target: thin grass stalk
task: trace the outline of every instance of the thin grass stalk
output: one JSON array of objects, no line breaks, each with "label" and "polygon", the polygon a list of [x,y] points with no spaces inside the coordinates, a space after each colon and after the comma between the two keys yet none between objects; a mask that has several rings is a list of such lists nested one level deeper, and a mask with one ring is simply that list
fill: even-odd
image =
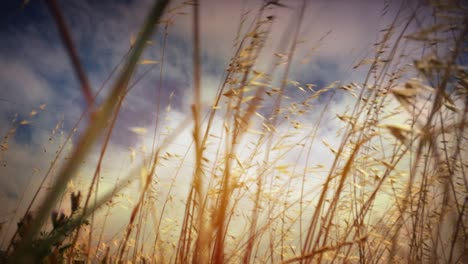
[{"label": "thin grass stalk", "polygon": [[[68,28],[66,24],[65,19],[63,13],[60,9],[59,5],[56,0],[47,0],[46,2],[52,14],[59,31],[62,41],[65,46],[73,67],[75,75],[80,83],[83,95],[86,101],[88,107],[90,110],[93,106],[93,93],[87,77],[83,67],[80,61],[77,50],[73,42],[72,37]],[[89,112],[92,113],[92,110]]]},{"label": "thin grass stalk", "polygon": [[197,225],[198,232],[195,244],[195,251],[192,257],[192,263],[206,263],[208,260],[209,248],[208,248],[211,229],[206,222],[206,217],[203,208],[204,187],[203,186],[204,181],[203,177],[204,175],[202,162],[203,158],[204,147],[201,140],[201,114],[202,110],[201,101],[201,71],[199,25],[200,21],[199,14],[199,0],[194,0],[193,5],[192,29],[193,37],[192,41],[193,45],[192,61],[193,65],[193,92],[194,96],[193,100],[192,111],[194,122],[194,128],[193,135],[195,146],[195,169],[193,178],[194,192],[195,198],[198,204],[197,217]]}]

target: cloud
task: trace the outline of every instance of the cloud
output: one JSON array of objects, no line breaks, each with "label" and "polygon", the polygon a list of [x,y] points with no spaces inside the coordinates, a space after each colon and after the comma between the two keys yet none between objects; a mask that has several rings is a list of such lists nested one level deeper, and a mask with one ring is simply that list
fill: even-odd
[{"label": "cloud", "polygon": [[[51,89],[48,88],[48,84],[45,79],[38,74],[32,69],[26,65],[13,61],[3,60],[0,63],[0,67],[2,67],[2,71],[0,73],[0,79],[2,83],[2,98],[8,100],[15,102],[33,105],[39,104],[47,100],[51,95]],[[21,75],[21,79],[17,77]]]}]

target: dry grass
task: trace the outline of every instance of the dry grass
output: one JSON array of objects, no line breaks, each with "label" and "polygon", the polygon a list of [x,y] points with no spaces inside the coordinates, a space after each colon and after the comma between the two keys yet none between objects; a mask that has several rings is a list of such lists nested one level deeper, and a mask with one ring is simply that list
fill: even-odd
[{"label": "dry grass", "polygon": [[[98,107],[94,105],[89,86],[58,5],[50,0],[49,5],[55,17],[88,103],[89,124],[70,156],[60,169],[51,190],[40,201],[36,193],[7,249],[7,258],[11,263],[56,262],[78,263],[82,260],[94,263],[228,263],[383,263],[463,263],[468,261],[467,204],[467,136],[468,78],[462,56],[466,51],[468,20],[466,6],[446,5],[421,6],[408,17],[398,13],[366,59],[353,68],[369,67],[363,83],[333,83],[324,87],[290,81],[289,76],[295,58],[305,1],[291,35],[287,54],[272,55],[271,68],[265,72],[256,71],[256,63],[274,26],[272,12],[281,6],[269,1],[254,14],[252,24],[241,24],[235,50],[215,100],[209,108],[201,103],[202,93],[200,51],[200,21],[197,0],[165,11],[168,1],[157,1],[129,52],[121,61],[122,65],[108,98]],[[116,183],[114,189],[105,193],[98,191],[101,167],[121,106],[131,88],[141,79],[132,78],[146,43],[157,25],[165,29],[160,75],[162,81],[167,36],[170,32],[170,21],[179,9],[190,9],[193,16],[193,92],[192,115],[162,141],[157,141],[157,134],[164,121],[156,119],[151,151],[130,174]],[[99,157],[90,185],[82,188],[81,195],[72,195],[69,215],[54,212],[67,187],[101,134],[105,134]],[[127,222],[115,236],[103,242],[104,231],[110,224],[108,219],[122,190],[139,179],[141,186]],[[333,146],[318,136],[338,95],[353,99],[348,111],[336,115],[343,127],[337,132],[341,144]],[[182,196],[185,210],[175,219],[166,217],[169,208],[178,206],[174,198],[181,167],[187,161],[194,162],[190,187]],[[193,152],[188,147],[183,156],[171,154],[167,148],[183,131],[187,125],[193,128]],[[159,191],[157,171],[165,161],[175,164],[173,177],[163,196]],[[317,152],[313,150],[322,142],[333,155],[333,162],[328,166],[316,164]],[[417,26],[417,13],[426,8],[433,9],[434,25]],[[416,45],[424,52],[412,64],[408,64],[407,46]],[[61,149],[42,180],[42,186],[63,155]],[[286,88],[296,89],[302,95],[298,100],[287,97]],[[21,122],[16,121],[1,145],[7,147],[9,138]],[[304,121],[310,113],[316,113],[314,122]],[[53,224],[52,230],[47,221],[51,215]]]}]

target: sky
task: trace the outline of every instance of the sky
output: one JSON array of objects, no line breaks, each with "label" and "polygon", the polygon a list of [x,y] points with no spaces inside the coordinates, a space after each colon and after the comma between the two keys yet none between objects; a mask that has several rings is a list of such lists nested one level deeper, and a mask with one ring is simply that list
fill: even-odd
[{"label": "sky", "polygon": [[[0,222],[7,222],[13,217],[19,217],[49,166],[59,148],[85,109],[85,101],[51,15],[44,1],[38,0],[22,1],[6,0],[0,11],[0,133],[3,138],[13,126],[17,130],[8,137],[7,150],[2,150],[0,158],[0,200],[5,205],[0,208]],[[138,65],[136,77],[150,71],[129,93],[124,103],[113,133],[103,167],[103,188],[111,188],[117,178],[124,176],[137,162],[131,162],[132,149],[142,151],[142,146],[151,147],[152,134],[140,135],[131,131],[133,127],[143,127],[152,132],[157,114],[164,123],[158,130],[159,140],[187,116],[193,99],[192,89],[192,32],[190,10],[188,5],[180,7],[180,1],[173,1],[163,20],[173,21],[168,27],[167,43],[162,71],[161,64]],[[308,0],[299,35],[299,42],[289,78],[304,84],[314,84],[320,88],[338,80],[342,83],[362,82],[367,69],[353,69],[354,65],[367,57],[382,34],[381,30],[390,24],[400,5],[400,1],[368,0]],[[130,47],[132,36],[136,35],[153,0],[122,0],[84,1],[60,0],[59,2],[94,93],[104,86],[96,101],[102,102],[109,91],[113,79],[105,81]],[[200,0],[202,95],[204,107],[210,106],[233,53],[236,33],[243,14],[246,14],[246,26],[252,21],[252,15],[262,5],[261,1],[235,0],[228,1]],[[273,30],[255,68],[261,72],[269,69],[277,56],[272,55],[287,52],[300,9],[301,0],[283,1],[286,7],[269,11],[275,19]],[[338,94],[333,100],[319,135],[336,148],[340,141],[336,134],[340,126],[334,114],[343,112],[354,99]],[[152,37],[141,59],[161,62],[165,25],[160,25]],[[78,175],[74,179],[76,185],[89,181],[99,151],[99,143]],[[170,147],[171,151],[182,155],[191,143],[190,130],[186,130]],[[333,157],[322,143],[316,147],[316,151],[324,154],[316,157],[315,163],[330,164]],[[70,151],[88,122],[84,119],[65,150]],[[300,120],[307,126],[317,121],[319,111],[309,113]],[[297,88],[287,86],[286,95],[294,100],[304,96]],[[193,163],[189,161],[183,165],[185,182],[189,182]],[[222,117],[217,115],[215,130],[221,131]],[[160,175],[173,173],[174,168],[161,168]],[[323,108],[327,100],[323,99],[316,104],[317,109]],[[182,201],[185,186],[179,189]],[[170,182],[161,177],[163,187]],[[144,156],[138,154],[137,160]]]}]

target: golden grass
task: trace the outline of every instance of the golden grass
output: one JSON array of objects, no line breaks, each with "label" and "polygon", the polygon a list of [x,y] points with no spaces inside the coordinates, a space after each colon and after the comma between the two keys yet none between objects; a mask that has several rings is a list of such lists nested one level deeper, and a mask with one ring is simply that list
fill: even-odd
[{"label": "golden grass", "polygon": [[[131,263],[377,263],[461,263],[466,260],[467,250],[466,212],[468,187],[466,153],[466,134],[468,98],[468,78],[461,57],[465,53],[468,25],[466,13],[460,13],[456,6],[438,4],[432,7],[439,23],[408,32],[417,17],[417,9],[407,18],[399,12],[369,55],[369,70],[363,83],[341,84],[337,81],[323,88],[288,80],[294,62],[302,19],[308,1],[304,1],[286,54],[272,55],[275,61],[267,72],[256,71],[256,63],[274,25],[271,10],[284,7],[274,1],[266,3],[254,14],[252,23],[243,35],[245,25],[240,25],[235,50],[214,102],[209,109],[202,104],[203,85],[201,75],[199,10],[197,0],[165,11],[169,1],[157,1],[123,60],[123,66],[109,95],[102,105],[94,107],[88,85],[58,5],[51,0],[50,5],[90,106],[80,119],[89,114],[90,122],[72,153],[57,173],[54,185],[41,201],[37,201],[39,190],[29,205],[7,250],[7,259],[12,263],[50,262]],[[119,111],[131,87],[130,82],[137,65],[156,64],[140,58],[148,40],[163,15],[169,17],[164,26],[163,56],[157,65],[161,67],[159,89],[162,83],[166,44],[170,21],[178,10],[190,6],[193,16],[193,91],[192,116],[186,119],[160,143],[155,140],[163,122],[157,119],[150,154],[125,178],[116,183],[113,189],[99,196],[99,175]],[[72,194],[69,216],[53,211],[93,146],[104,131],[104,136],[97,165],[89,186],[82,188],[81,197]],[[114,237],[103,243],[104,230],[110,225],[108,218],[121,191],[136,181],[139,175],[141,187],[127,222]],[[343,127],[337,133],[341,142],[334,146],[318,136],[338,95],[353,99],[350,110],[336,115]],[[168,209],[178,206],[174,193],[181,168],[187,161],[193,161],[191,183],[182,197],[185,210],[174,219]],[[182,157],[166,149],[188,125],[193,126],[193,152],[189,145]],[[164,160],[176,165],[166,195],[160,195],[157,171],[164,166]],[[403,65],[408,59],[405,48],[410,43],[418,43],[426,52],[411,65]],[[320,154],[315,150],[320,142],[334,157],[328,166],[314,162]],[[42,181],[41,188],[62,155],[63,144]],[[287,88],[297,89],[302,99],[288,98]],[[8,135],[14,134],[16,125],[24,125],[23,121],[14,124]],[[306,119],[313,111],[316,115],[313,123]],[[273,83],[274,76],[281,76],[278,87]],[[50,230],[47,219],[52,215],[53,226]],[[445,54],[438,49],[437,45],[447,47]],[[8,137],[4,137],[3,148],[8,145]],[[104,207],[108,208],[105,214],[97,212]],[[445,41],[436,36],[446,36],[450,35]],[[353,68],[364,67],[363,61]],[[294,154],[295,162],[287,161]],[[147,130],[135,129],[138,134]]]}]

